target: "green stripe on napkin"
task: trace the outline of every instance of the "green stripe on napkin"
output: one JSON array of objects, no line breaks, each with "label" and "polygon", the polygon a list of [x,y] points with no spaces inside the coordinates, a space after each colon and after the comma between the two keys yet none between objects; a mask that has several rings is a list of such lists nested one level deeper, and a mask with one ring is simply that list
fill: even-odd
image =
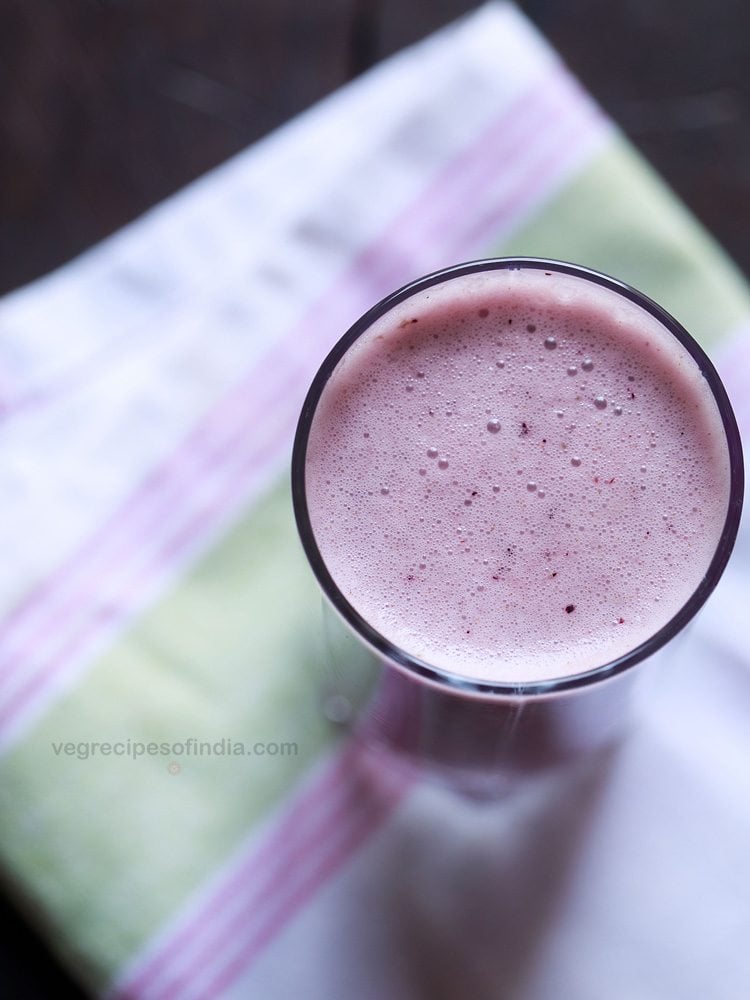
[{"label": "green stripe on napkin", "polygon": [[[53,919],[58,937],[73,939],[80,954],[96,964],[94,980],[104,980],[153,934],[191,890],[223,863],[251,829],[286,793],[332,738],[317,705],[319,670],[317,638],[321,632],[321,601],[294,530],[287,484],[268,494],[191,572],[94,666],[83,682],[58,702],[31,735],[0,762],[0,835],[4,865]],[[188,737],[209,741],[297,743],[297,751],[260,756],[144,755],[137,758],[95,755],[83,760],[65,754],[60,743],[90,741],[185,741]]]},{"label": "green stripe on napkin", "polygon": [[594,161],[511,238],[492,248],[495,254],[553,257],[589,266],[632,284],[669,310],[705,347],[710,347],[725,333],[750,316],[750,296],[746,282],[732,262],[636,151],[624,140],[617,136]]}]

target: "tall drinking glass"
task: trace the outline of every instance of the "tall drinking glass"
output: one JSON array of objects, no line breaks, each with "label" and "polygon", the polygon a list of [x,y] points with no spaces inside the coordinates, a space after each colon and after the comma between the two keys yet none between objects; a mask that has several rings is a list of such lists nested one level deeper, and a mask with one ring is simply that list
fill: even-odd
[{"label": "tall drinking glass", "polygon": [[606,745],[622,733],[634,669],[671,641],[701,608],[722,575],[737,535],[743,496],[743,465],[739,433],[725,389],[704,351],[677,321],[649,298],[618,280],[579,266],[537,258],[502,258],[457,265],[416,280],[385,298],[353,325],[324,360],[304,403],[292,454],[293,507],[303,547],[326,600],[328,715],[350,722],[359,735],[453,780],[502,779]]}]

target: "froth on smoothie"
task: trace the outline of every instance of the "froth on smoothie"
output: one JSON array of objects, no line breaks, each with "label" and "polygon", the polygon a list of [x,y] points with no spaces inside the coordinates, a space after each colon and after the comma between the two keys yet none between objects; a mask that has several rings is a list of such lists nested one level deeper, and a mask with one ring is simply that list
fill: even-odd
[{"label": "froth on smoothie", "polygon": [[526,268],[465,274],[421,291],[379,318],[348,350],[325,385],[312,421],[305,463],[307,505],[316,543],[336,586],[362,617],[393,645],[434,666],[471,679],[516,683],[564,677],[599,667],[638,646],[668,622],[696,590],[714,555],[726,519],[730,488],[729,454],[718,406],[698,365],[672,334],[644,309],[609,288],[559,272]]}]

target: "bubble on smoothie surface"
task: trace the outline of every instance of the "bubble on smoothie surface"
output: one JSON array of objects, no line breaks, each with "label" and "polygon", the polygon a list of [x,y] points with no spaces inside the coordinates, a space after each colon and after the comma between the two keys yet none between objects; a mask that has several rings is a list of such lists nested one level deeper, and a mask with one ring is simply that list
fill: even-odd
[{"label": "bubble on smoothie surface", "polygon": [[375,322],[337,366],[323,391],[310,430],[306,464],[306,487],[311,526],[324,562],[341,592],[377,632],[412,655],[464,677],[514,682],[574,674],[619,657],[659,629],[678,612],[700,583],[721,535],[728,502],[728,460],[721,419],[697,364],[652,316],[610,290],[564,275],[522,270],[470,275],[437,285],[401,303]]}]

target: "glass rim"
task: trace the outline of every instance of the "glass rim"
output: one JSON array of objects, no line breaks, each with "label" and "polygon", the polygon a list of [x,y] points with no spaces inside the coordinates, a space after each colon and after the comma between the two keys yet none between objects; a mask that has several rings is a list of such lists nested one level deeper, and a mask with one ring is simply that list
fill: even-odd
[{"label": "glass rim", "polygon": [[[743,505],[744,469],[741,438],[730,400],[716,369],[701,346],[673,316],[645,294],[622,281],[588,267],[549,258],[529,257],[499,257],[474,260],[439,269],[408,283],[381,299],[360,317],[336,343],[321,364],[306,395],[296,429],[291,462],[292,500],[297,528],[305,554],[324,595],[354,632],[372,649],[396,667],[447,690],[487,697],[531,697],[555,694],[586,687],[619,675],[652,655],[679,633],[698,612],[721,579],[736,540]],[[316,542],[307,504],[305,470],[308,440],[316,408],[326,384],[346,352],[375,322],[400,303],[429,288],[479,271],[524,269],[547,270],[585,279],[616,292],[651,314],[681,343],[698,365],[716,401],[726,438],[730,467],[729,500],[725,521],[714,555],[699,585],[675,615],[642,643],[618,657],[586,671],[543,680],[513,682],[473,679],[434,665],[407,652],[377,631],[349,602],[332,578]]]}]

